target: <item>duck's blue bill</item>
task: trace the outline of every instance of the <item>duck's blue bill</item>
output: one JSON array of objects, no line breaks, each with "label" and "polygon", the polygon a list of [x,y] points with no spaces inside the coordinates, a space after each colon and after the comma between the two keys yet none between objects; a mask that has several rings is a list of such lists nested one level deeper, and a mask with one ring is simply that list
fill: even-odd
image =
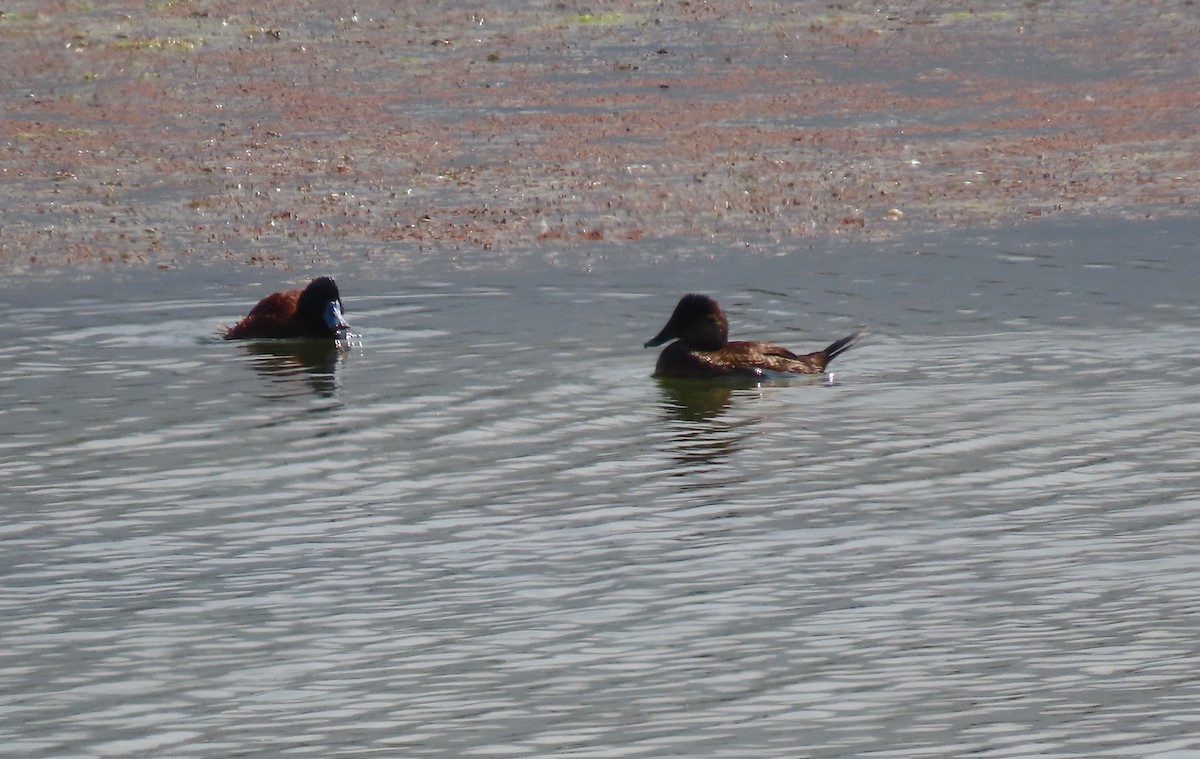
[{"label": "duck's blue bill", "polygon": [[341,310],[341,304],[337,301],[330,301],[326,307],[323,316],[325,322],[330,329],[337,331],[348,330],[350,326],[343,317]]}]

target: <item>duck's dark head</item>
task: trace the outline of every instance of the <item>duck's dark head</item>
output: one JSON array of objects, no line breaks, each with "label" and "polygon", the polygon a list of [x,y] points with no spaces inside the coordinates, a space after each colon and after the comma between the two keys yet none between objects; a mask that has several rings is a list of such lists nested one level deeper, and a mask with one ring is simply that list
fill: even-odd
[{"label": "duck's dark head", "polygon": [[326,275],[312,280],[301,294],[297,304],[297,318],[301,319],[316,334],[327,333],[336,338],[341,337],[350,326],[343,317],[343,307],[338,288],[334,280]]},{"label": "duck's dark head", "polygon": [[698,294],[688,294],[681,298],[668,321],[657,335],[645,343],[643,347],[655,347],[673,339],[678,339],[694,350],[705,351],[718,350],[725,346],[728,338],[728,326],[726,317],[718,303],[709,296]]}]

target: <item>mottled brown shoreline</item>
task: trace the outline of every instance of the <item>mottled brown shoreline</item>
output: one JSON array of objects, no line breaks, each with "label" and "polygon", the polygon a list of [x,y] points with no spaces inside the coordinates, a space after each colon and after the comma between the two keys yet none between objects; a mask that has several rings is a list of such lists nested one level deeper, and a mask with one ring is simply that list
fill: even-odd
[{"label": "mottled brown shoreline", "polygon": [[1200,99],[1200,10],[1189,2],[1028,3],[999,11],[931,5],[880,12],[871,4],[638,3],[621,0],[586,6],[561,3],[359,3],[355,12],[318,3],[159,2],[146,4],[9,2],[0,18],[0,64],[8,74],[0,126],[0,267],[10,270],[115,262],[156,265],[223,259],[289,266],[316,256],[466,257],[500,265],[515,251],[552,251],[560,260],[584,245],[680,240],[731,245],[746,240],[883,239],[948,227],[1014,223],[1059,215],[1139,218],[1196,214]]}]

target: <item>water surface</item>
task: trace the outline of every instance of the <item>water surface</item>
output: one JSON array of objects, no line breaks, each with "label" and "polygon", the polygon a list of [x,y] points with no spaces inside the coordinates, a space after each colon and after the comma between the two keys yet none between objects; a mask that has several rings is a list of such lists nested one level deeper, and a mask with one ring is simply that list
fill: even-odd
[{"label": "water surface", "polygon": [[[15,756],[728,756],[1185,756],[1200,749],[1200,611],[1199,380],[1194,229],[1145,225],[1031,237],[949,237],[902,249],[837,247],[708,262],[682,254],[678,270],[601,260],[588,273],[548,267],[516,273],[358,269],[336,272],[359,340],[346,351],[219,342],[214,335],[267,290],[310,274],[215,267],[145,273],[110,271],[8,283],[0,314],[9,331],[0,376],[0,567],[0,738]],[[870,338],[834,362],[835,376],[766,387],[681,387],[651,379],[654,352],[640,349],[687,289],[712,291],[727,307],[735,333],[813,350],[869,320]]]}]

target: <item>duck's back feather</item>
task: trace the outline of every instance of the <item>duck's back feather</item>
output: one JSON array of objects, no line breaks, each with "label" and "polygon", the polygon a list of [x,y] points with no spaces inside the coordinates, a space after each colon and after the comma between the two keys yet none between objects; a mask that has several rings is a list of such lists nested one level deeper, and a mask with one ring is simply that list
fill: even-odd
[{"label": "duck's back feather", "polygon": [[761,377],[766,372],[809,375],[824,373],[831,360],[857,342],[864,329],[860,330],[833,343],[825,349],[807,354],[799,355],[779,345],[755,341],[730,341],[721,349],[710,351],[691,350],[683,341],[676,341],[662,350],[656,365],[656,375],[664,377],[691,378],[736,377]]},{"label": "duck's back feather", "polygon": [[225,334],[225,339],[262,338],[289,338],[303,336],[294,318],[301,293],[300,289],[273,293],[263,298],[251,309],[249,313]]}]

